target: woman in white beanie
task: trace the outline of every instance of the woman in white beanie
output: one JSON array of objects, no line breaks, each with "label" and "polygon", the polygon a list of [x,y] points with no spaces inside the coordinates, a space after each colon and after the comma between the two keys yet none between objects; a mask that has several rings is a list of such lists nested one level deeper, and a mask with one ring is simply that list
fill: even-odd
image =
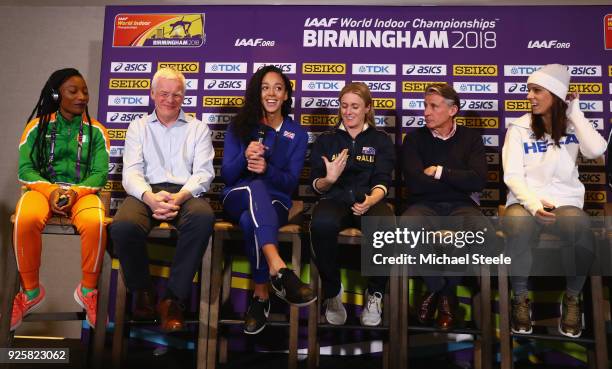
[{"label": "woman in white beanie", "polygon": [[506,216],[503,221],[507,238],[507,250],[512,259],[511,282],[513,291],[511,328],[514,333],[532,333],[532,323],[528,294],[527,280],[532,264],[531,245],[536,244],[540,233],[544,228],[559,235],[564,240],[573,240],[562,252],[566,269],[570,260],[575,270],[566,274],[566,290],[561,303],[561,316],[559,322],[559,333],[569,337],[579,337],[583,327],[579,296],[593,260],[594,240],[590,227],[589,215],[583,211],[585,187],[579,180],[577,161],[578,152],[590,159],[601,156],[606,149],[606,141],[591,125],[579,108],[578,95],[568,94],[570,76],[566,66],[558,64],[549,64],[534,72],[527,80],[528,92],[527,98],[531,104],[531,111],[509,124],[502,152],[504,180],[508,188]]}]

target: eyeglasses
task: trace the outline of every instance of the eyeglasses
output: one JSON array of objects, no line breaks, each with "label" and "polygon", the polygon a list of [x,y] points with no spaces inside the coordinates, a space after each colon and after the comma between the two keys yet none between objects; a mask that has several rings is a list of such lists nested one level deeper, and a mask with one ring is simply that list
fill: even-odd
[{"label": "eyeglasses", "polygon": [[162,98],[163,99],[167,99],[171,98],[174,100],[179,100],[183,98],[183,94],[181,93],[174,93],[174,94],[164,91],[162,91],[158,93],[158,96]]}]

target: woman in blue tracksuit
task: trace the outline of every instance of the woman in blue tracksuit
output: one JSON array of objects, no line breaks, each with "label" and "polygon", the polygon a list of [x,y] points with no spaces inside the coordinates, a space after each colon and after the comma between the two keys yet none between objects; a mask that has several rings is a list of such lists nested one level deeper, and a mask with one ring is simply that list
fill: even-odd
[{"label": "woman in blue tracksuit", "polygon": [[292,305],[303,306],[308,305],[316,299],[311,288],[297,277],[293,271],[287,268],[277,251],[277,232],[279,227],[287,223],[292,194],[296,188],[304,162],[308,139],[306,132],[289,117],[292,91],[290,81],[278,67],[265,66],[254,74],[248,84],[245,96],[245,104],[229,127],[225,139],[221,173],[226,185],[222,194],[224,211],[232,221],[238,222],[245,235],[245,249],[250,261],[255,285],[253,300],[246,314],[244,332],[248,334],[257,334],[265,327],[270,306],[267,282],[270,281],[275,294]]}]

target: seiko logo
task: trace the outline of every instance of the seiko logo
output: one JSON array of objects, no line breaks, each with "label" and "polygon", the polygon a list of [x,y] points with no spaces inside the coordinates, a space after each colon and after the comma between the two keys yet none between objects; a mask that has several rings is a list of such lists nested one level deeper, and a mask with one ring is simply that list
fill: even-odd
[{"label": "seiko logo", "polygon": [[352,64],[352,74],[355,75],[396,75],[396,64]]},{"label": "seiko logo", "polygon": [[497,65],[453,65],[453,75],[458,76],[497,76],[498,72]]},{"label": "seiko logo", "polygon": [[231,63],[219,62],[217,63],[205,63],[205,73],[247,73],[247,63]]},{"label": "seiko logo", "polygon": [[339,91],[343,88],[345,84],[345,80],[302,80],[302,91]]},{"label": "seiko logo", "polygon": [[108,106],[149,106],[149,95],[108,95]]},{"label": "seiko logo", "polygon": [[455,120],[457,124],[472,128],[478,128],[495,129],[499,128],[499,118],[495,117],[456,117]]},{"label": "seiko logo", "polygon": [[527,100],[505,100],[504,105],[505,103],[505,110],[508,111],[530,111],[531,109],[531,105],[529,101]]},{"label": "seiko logo", "polygon": [[278,68],[285,74],[295,74],[296,72],[296,63],[254,63],[253,66],[253,72],[255,72],[260,69],[267,65],[272,65]]},{"label": "seiko logo", "polygon": [[149,89],[151,84],[151,79],[139,79],[117,78],[111,78],[109,81],[109,89]]},{"label": "seiko logo", "polygon": [[245,90],[246,84],[246,79],[226,79],[228,80],[220,79],[204,79],[204,90]]},{"label": "seiko logo", "polygon": [[199,73],[199,62],[158,62],[158,70],[164,68],[170,68],[174,69],[183,73]]},{"label": "seiko logo", "polygon": [[429,81],[403,81],[402,84],[402,92],[413,93],[421,93],[425,92],[426,87],[437,82]]},{"label": "seiko logo", "polygon": [[115,73],[151,73],[152,67],[152,62],[111,62],[110,72]]},{"label": "seiko logo", "polygon": [[601,83],[570,83],[569,90],[569,92],[576,92],[584,95],[585,94],[602,94],[603,88],[603,84]]},{"label": "seiko logo", "polygon": [[396,105],[396,99],[394,98],[373,98],[373,100],[372,104],[375,109],[390,110],[395,109]]},{"label": "seiko logo", "polygon": [[302,66],[302,73],[305,74],[346,74],[346,64],[326,63],[304,63]]},{"label": "seiko logo", "polygon": [[332,126],[338,124],[338,116],[334,114],[301,114],[300,121],[301,125],[310,126]]},{"label": "seiko logo", "polygon": [[446,75],[447,73],[446,65],[434,64],[403,64],[402,67],[402,74],[405,75]]},{"label": "seiko logo", "polygon": [[240,107],[244,105],[244,97],[240,96],[203,96],[203,107]]}]

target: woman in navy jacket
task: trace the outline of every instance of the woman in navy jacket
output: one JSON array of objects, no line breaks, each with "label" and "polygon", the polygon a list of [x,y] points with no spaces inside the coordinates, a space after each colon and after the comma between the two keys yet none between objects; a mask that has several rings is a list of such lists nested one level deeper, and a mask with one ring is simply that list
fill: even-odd
[{"label": "woman in navy jacket", "polygon": [[245,235],[245,249],[250,261],[255,285],[253,299],[245,317],[244,333],[257,334],[265,327],[270,307],[267,282],[270,281],[275,294],[292,305],[306,306],[316,299],[310,287],[300,281],[293,271],[287,268],[277,251],[278,240],[277,236],[278,228],[287,223],[289,210],[291,206],[291,195],[296,188],[304,161],[308,139],[306,132],[289,117],[292,91],[290,81],[278,67],[265,66],[254,74],[248,84],[245,96],[245,104],[229,127],[225,139],[221,174],[226,185],[223,191],[223,203],[224,211],[232,221],[238,222]]},{"label": "woman in navy jacket", "polygon": [[[322,196],[313,210],[310,232],[314,259],[321,276],[326,309],[325,316],[329,324],[340,325],[345,323],[347,314],[342,302],[343,288],[340,281],[340,272],[337,262],[338,249],[337,236],[340,230],[349,227],[361,227],[361,216],[394,217],[393,213],[384,200],[388,192],[395,158],[394,146],[387,134],[375,128],[371,94],[367,86],[361,82],[354,82],[345,86],[340,93],[339,124],[334,129],[319,136],[312,149],[311,158],[311,175],[313,189]],[[387,279],[386,277],[370,277],[368,284],[368,289],[364,295],[364,304],[361,316],[361,324],[367,326],[378,326],[381,321],[381,302]]]}]

